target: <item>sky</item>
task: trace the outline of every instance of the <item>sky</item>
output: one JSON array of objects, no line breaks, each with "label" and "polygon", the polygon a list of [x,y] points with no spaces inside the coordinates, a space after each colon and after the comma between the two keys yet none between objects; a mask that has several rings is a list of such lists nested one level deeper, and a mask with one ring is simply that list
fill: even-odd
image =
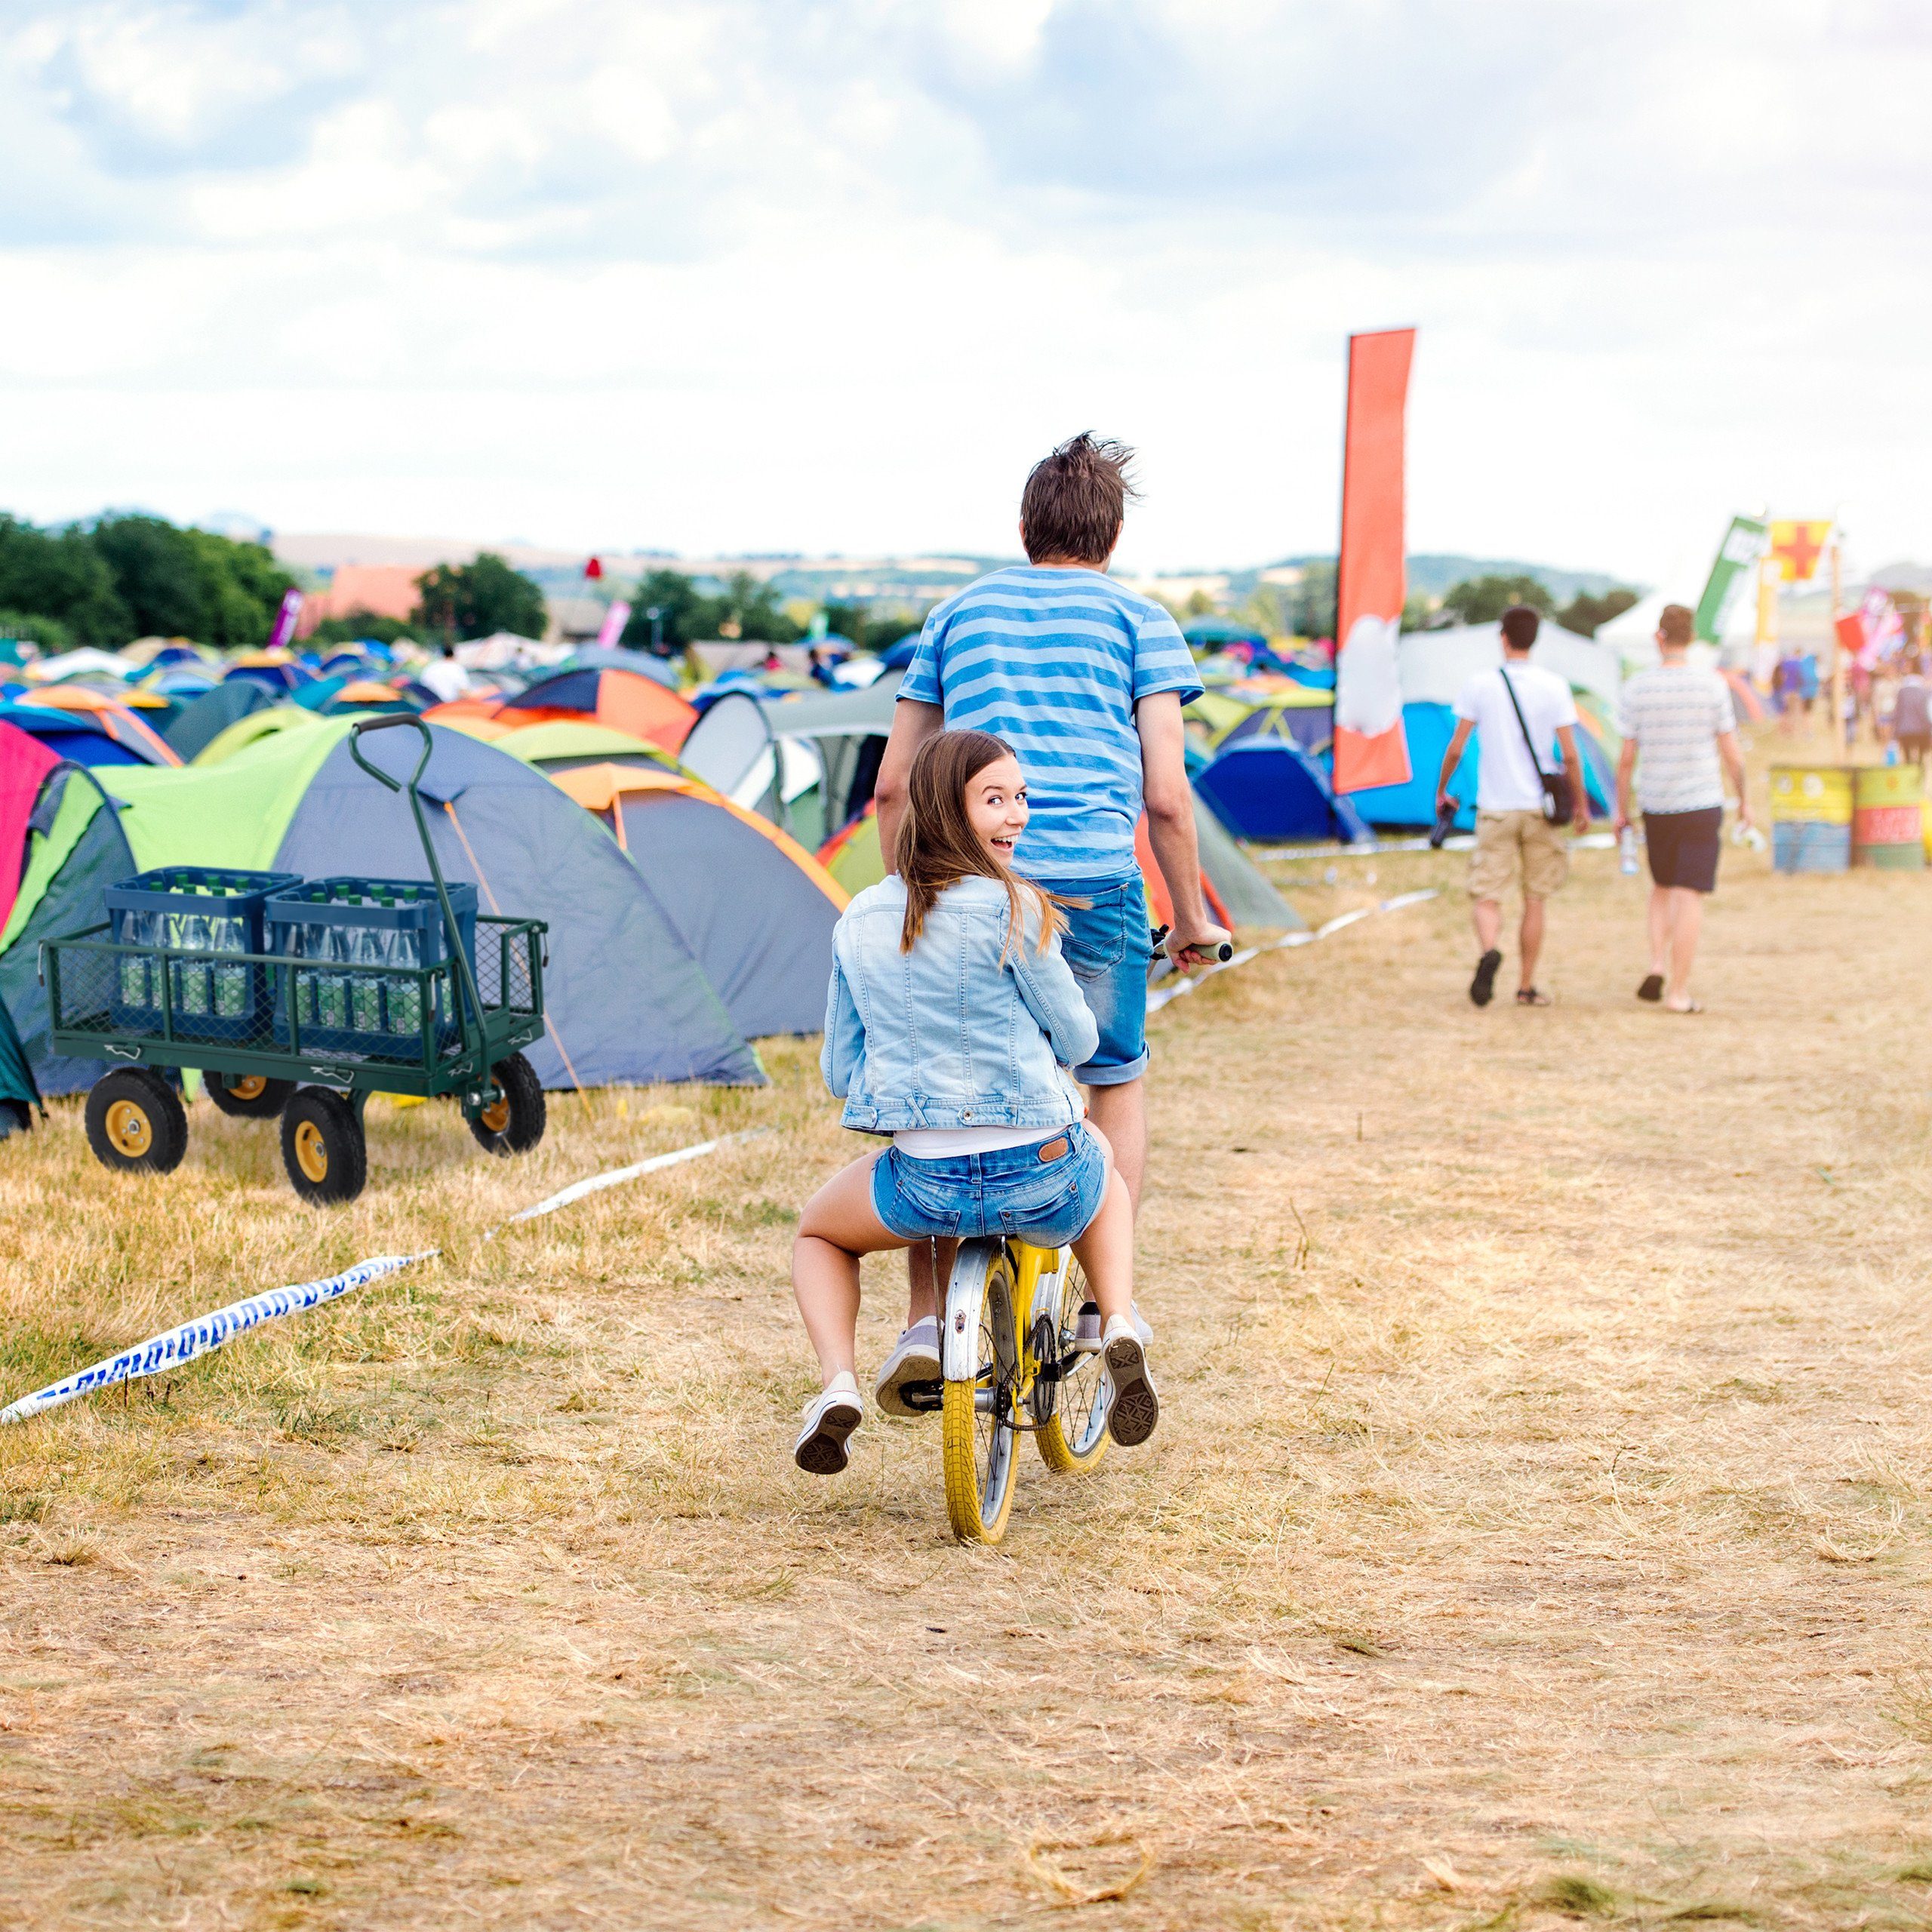
[{"label": "sky", "polygon": [[1251,565],[1335,544],[1347,334],[1412,324],[1408,545],[1594,568],[1690,593],[1734,509],[1841,516],[1854,558],[1931,557],[1932,9],[1916,0],[0,0],[0,509],[48,520],[131,503],[185,519],[240,511],[275,526],[717,552],[1007,552],[1026,467],[1054,441],[1088,427],[1135,445],[1143,490],[1121,555],[1135,570]]}]

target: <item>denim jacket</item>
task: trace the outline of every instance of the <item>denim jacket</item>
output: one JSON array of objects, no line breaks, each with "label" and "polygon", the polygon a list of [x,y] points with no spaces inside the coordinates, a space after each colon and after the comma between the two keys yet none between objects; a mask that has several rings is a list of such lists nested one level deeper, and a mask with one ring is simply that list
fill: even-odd
[{"label": "denim jacket", "polygon": [[894,875],[858,894],[837,923],[821,1066],[829,1091],[846,1101],[841,1124],[857,1131],[886,1134],[906,1129],[998,1126],[1054,1128],[1081,1118],[1081,1098],[1065,1069],[1083,1064],[1096,1051],[1098,1029],[1054,938],[1044,952],[1037,950],[1038,906],[1029,903],[1026,931],[1008,943],[1009,899],[998,881],[974,875],[958,881],[939,897],[909,954],[899,946],[907,895]]}]

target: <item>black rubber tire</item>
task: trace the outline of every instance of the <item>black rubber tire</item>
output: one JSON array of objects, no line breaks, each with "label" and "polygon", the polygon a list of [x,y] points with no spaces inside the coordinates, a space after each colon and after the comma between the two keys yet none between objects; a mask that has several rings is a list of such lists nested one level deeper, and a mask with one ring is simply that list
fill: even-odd
[{"label": "black rubber tire", "polygon": [[[165,1174],[177,1168],[185,1156],[188,1139],[187,1118],[179,1094],[159,1073],[144,1066],[114,1068],[91,1088],[84,1113],[89,1146],[102,1164],[113,1171]],[[137,1134],[143,1143],[139,1152],[129,1152],[132,1136]]]},{"label": "black rubber tire", "polygon": [[218,1110],[234,1118],[271,1118],[278,1117],[297,1090],[296,1082],[254,1076],[260,1082],[260,1091],[248,1097],[235,1092],[224,1084],[225,1076],[211,1071],[205,1076],[204,1085],[208,1097]]},{"label": "black rubber tire", "polygon": [[285,1170],[297,1195],[312,1205],[333,1205],[352,1201],[362,1191],[367,1179],[367,1149],[362,1123],[351,1102],[330,1089],[303,1086],[288,1102],[281,1115],[281,1145]]},{"label": "black rubber tire", "polygon": [[519,1052],[494,1066],[491,1072],[497,1088],[496,1124],[479,1116],[468,1123],[477,1143],[491,1153],[503,1157],[531,1150],[541,1141],[546,1129],[547,1115],[546,1098],[539,1079],[525,1057]]}]

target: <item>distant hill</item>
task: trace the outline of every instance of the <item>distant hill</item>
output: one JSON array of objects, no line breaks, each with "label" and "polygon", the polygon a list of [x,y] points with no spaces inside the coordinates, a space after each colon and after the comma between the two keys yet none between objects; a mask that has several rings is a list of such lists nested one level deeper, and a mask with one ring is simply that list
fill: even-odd
[{"label": "distant hill", "polygon": [[[1596,595],[1620,586],[1641,591],[1644,586],[1601,572],[1581,571],[1519,560],[1487,558],[1447,553],[1413,553],[1406,558],[1409,592],[1438,598],[1457,582],[1485,575],[1531,576],[1546,585],[1559,605],[1566,603],[1580,592]],[[1235,574],[1230,578],[1229,595],[1235,601],[1250,593],[1260,581],[1263,568],[1304,568],[1317,564],[1334,565],[1334,555],[1308,554],[1283,558],[1272,565]]]}]

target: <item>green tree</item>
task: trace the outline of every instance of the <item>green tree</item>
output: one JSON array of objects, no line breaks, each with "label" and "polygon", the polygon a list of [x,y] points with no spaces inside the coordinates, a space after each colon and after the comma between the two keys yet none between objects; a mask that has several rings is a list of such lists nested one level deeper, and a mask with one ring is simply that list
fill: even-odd
[{"label": "green tree", "polygon": [[1291,588],[1294,634],[1312,639],[1334,638],[1336,634],[1338,588],[1338,568],[1334,561],[1324,559],[1304,565],[1300,582]]},{"label": "green tree", "polygon": [[783,643],[795,642],[803,635],[802,628],[782,611],[776,593],[769,583],[761,582],[748,571],[740,571],[728,580],[718,602],[721,608],[718,635],[725,635],[727,624],[735,625],[737,636],[742,641]]},{"label": "green tree", "polygon": [[1538,580],[1526,574],[1509,576],[1487,574],[1454,584],[1442,598],[1440,609],[1444,617],[1456,624],[1472,625],[1496,622],[1512,605],[1524,605],[1546,616],[1554,614],[1555,599],[1548,588]]},{"label": "green tree", "polygon": [[531,638],[541,638],[546,625],[546,611],[542,591],[532,580],[513,569],[500,554],[483,551],[468,565],[440,565],[417,578],[420,599],[414,620],[418,626],[460,641],[485,637],[504,631]]},{"label": "green tree", "polygon": [[[657,568],[642,576],[631,600],[632,610],[620,641],[625,648],[648,651],[660,639],[667,652],[699,639],[716,637],[721,611],[715,600],[703,598],[690,575],[673,570]],[[660,614],[654,620],[649,614],[654,608]]]},{"label": "green tree", "polygon": [[1599,626],[1633,607],[1639,599],[1635,591],[1618,586],[1597,597],[1580,591],[1557,615],[1557,621],[1566,629],[1586,636],[1594,636]]},{"label": "green tree", "polygon": [[862,649],[881,652],[922,625],[924,614],[900,608],[884,608],[874,605],[830,603],[823,607],[829,632],[846,638]]},{"label": "green tree", "polygon": [[72,528],[54,534],[9,515],[0,515],[0,608],[26,617],[53,619],[77,642],[104,648],[117,646],[134,635],[128,613],[117,592],[112,574],[85,531]]},{"label": "green tree", "polygon": [[180,635],[228,649],[258,646],[267,641],[281,596],[294,581],[260,543],[241,543],[193,528],[180,528],[157,516],[135,514],[103,517],[91,531],[93,546],[108,567],[134,635]]},{"label": "green tree", "polygon": [[74,645],[73,635],[63,623],[52,618],[29,614],[0,611],[0,640],[34,643],[46,656],[65,652]]},{"label": "green tree", "polygon": [[327,647],[371,639],[387,645],[411,635],[411,626],[400,620],[361,610],[352,611],[346,617],[323,619],[309,635],[309,642],[318,647]]},{"label": "green tree", "polygon": [[235,540],[191,527],[184,532],[193,550],[202,586],[203,614],[194,635],[203,642],[226,648],[257,648],[268,641],[284,595],[294,582],[263,544]]}]

